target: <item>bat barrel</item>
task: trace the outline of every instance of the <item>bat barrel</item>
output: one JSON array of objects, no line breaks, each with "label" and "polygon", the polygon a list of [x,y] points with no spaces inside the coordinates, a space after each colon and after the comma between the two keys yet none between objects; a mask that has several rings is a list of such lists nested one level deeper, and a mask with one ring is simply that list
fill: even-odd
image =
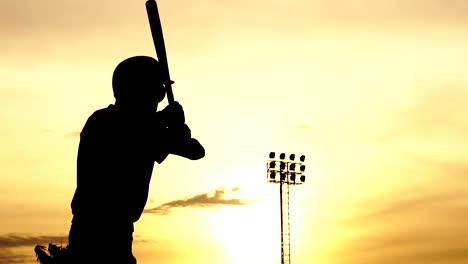
[{"label": "bat barrel", "polygon": [[149,0],[145,3],[148,16],[149,23],[156,52],[159,62],[161,66],[162,76],[166,92],[167,97],[169,104],[174,103],[174,98],[172,88],[172,83],[169,72],[169,68],[163,34],[162,27],[158,10],[157,4],[155,0]]}]

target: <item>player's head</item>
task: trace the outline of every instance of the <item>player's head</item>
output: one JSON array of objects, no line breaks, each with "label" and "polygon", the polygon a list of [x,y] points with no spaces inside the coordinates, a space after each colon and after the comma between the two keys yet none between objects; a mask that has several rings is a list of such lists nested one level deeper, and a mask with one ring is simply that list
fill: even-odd
[{"label": "player's head", "polygon": [[165,91],[163,85],[159,63],[156,59],[146,56],[137,56],[126,59],[119,64],[114,71],[112,81],[114,96],[117,102],[124,102],[138,106],[146,107],[150,105],[156,105],[164,99],[165,95]]}]

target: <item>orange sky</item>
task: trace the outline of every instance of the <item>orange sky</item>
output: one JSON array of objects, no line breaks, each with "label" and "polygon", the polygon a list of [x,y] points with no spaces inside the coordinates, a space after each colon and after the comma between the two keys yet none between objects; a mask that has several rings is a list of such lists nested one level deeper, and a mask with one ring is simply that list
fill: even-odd
[{"label": "orange sky", "polygon": [[[175,97],[184,107],[193,135],[203,143],[208,154],[205,159],[194,162],[174,157],[155,167],[147,209],[164,207],[166,211],[148,210],[136,225],[134,250],[139,263],[189,263],[280,264],[278,186],[266,183],[265,162],[270,151],[307,154],[307,183],[292,190],[292,262],[298,263],[336,264],[341,263],[460,264],[468,258],[467,156],[468,100],[468,2],[461,0],[328,0],[265,1],[261,0],[219,1],[166,1],[159,1]],[[34,263],[33,246],[38,243],[65,242],[71,218],[69,206],[75,187],[75,166],[79,132],[90,113],[112,103],[111,74],[118,62],[133,55],[154,55],[143,1],[51,1],[23,1],[1,0],[0,5],[0,120],[0,224],[0,263]]]}]

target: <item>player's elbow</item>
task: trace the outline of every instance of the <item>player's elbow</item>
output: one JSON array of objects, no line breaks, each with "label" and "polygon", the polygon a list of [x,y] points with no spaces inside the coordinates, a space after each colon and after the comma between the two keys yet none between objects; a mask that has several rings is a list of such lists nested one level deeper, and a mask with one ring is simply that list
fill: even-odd
[{"label": "player's elbow", "polygon": [[192,139],[184,144],[180,145],[175,145],[170,152],[172,154],[178,155],[191,160],[198,160],[204,157],[205,155],[205,150],[203,146],[195,139],[192,138]]},{"label": "player's elbow", "polygon": [[198,160],[204,157],[205,157],[205,150],[203,146],[197,141],[195,139],[196,143],[192,143],[191,150],[188,158],[191,160]]}]

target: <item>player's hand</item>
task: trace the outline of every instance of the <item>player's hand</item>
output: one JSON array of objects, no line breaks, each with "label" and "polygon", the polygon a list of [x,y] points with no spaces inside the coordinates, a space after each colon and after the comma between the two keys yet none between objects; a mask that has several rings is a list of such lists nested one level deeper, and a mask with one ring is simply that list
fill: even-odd
[{"label": "player's hand", "polygon": [[180,125],[175,125],[168,127],[169,136],[174,140],[176,144],[178,143],[182,143],[190,140],[191,138],[191,131],[189,127],[185,124],[178,124]]},{"label": "player's hand", "polygon": [[184,111],[182,107],[178,102],[175,102],[170,104],[161,111],[161,116],[164,122],[169,126],[177,126],[181,125],[185,123],[185,118]]}]

